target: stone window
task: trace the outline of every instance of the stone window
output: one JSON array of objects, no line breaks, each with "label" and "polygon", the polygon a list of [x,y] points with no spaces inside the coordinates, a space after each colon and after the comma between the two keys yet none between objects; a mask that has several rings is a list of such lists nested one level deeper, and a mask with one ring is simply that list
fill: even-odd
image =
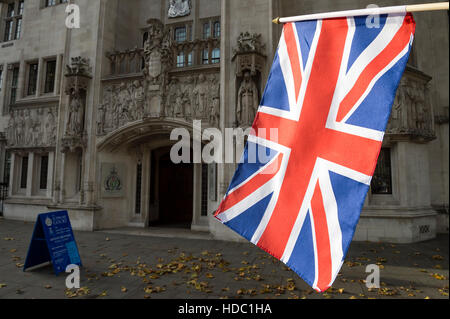
[{"label": "stone window", "polygon": [[22,16],[24,8],[24,0],[14,0],[16,1],[11,1],[7,3],[6,12],[4,20],[4,28],[3,41],[6,42],[20,39],[22,27]]},{"label": "stone window", "polygon": [[214,22],[214,36],[215,38],[219,38],[221,33],[220,23],[221,22],[218,21]]},{"label": "stone window", "polygon": [[390,148],[382,148],[379,156],[377,166],[371,182],[371,190],[372,194],[392,194],[392,177]]},{"label": "stone window", "polygon": [[184,52],[180,52],[179,54],[178,52],[177,59],[177,67],[184,67],[185,65],[185,57]]},{"label": "stone window", "polygon": [[187,40],[187,35],[186,28],[184,25],[183,27],[179,27],[175,28],[174,35],[175,36],[174,40],[179,43],[184,42]]},{"label": "stone window", "polygon": [[28,170],[28,156],[23,156],[25,157],[22,157],[21,165],[20,180],[20,189],[25,189],[27,188]]},{"label": "stone window", "polygon": [[203,24],[203,39],[207,39],[210,38],[211,34],[210,22],[208,22]]},{"label": "stone window", "polygon": [[202,54],[202,64],[209,64],[209,51],[206,47],[206,49],[203,49]]},{"label": "stone window", "polygon": [[56,66],[56,60],[50,60],[46,62],[46,66],[45,81],[44,93],[52,93],[54,90],[55,86]]},{"label": "stone window", "polygon": [[38,70],[38,63],[30,63],[28,66],[28,84],[27,95],[35,95],[36,93],[37,88]]},{"label": "stone window", "polygon": [[64,3],[66,3],[69,1],[67,0],[45,0],[45,7],[49,7]]},{"label": "stone window", "polygon": [[11,74],[10,94],[10,98],[9,100],[10,104],[15,104],[17,97],[18,82],[19,72],[19,67],[20,66],[16,65],[12,67]]},{"label": "stone window", "polygon": [[193,52],[190,52],[187,57],[187,66],[192,66],[193,64]]},{"label": "stone window", "polygon": [[220,50],[219,48],[215,48],[212,52],[211,62],[214,64],[215,63],[219,63],[220,61]]},{"label": "stone window", "polygon": [[49,156],[47,155],[45,155],[40,157],[40,172],[39,189],[42,190],[46,190],[47,188],[48,167],[49,161]]},{"label": "stone window", "polygon": [[11,159],[11,153],[8,151],[6,151],[5,156],[4,169],[3,182],[7,185],[9,185],[10,177]]}]

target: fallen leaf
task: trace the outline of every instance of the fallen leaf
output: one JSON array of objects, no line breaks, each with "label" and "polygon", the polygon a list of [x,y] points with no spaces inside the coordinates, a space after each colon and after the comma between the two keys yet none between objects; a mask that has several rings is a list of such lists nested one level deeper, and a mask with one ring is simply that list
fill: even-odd
[{"label": "fallen leaf", "polygon": [[107,291],[103,291],[99,296],[99,297],[103,297],[107,296]]},{"label": "fallen leaf", "polygon": [[46,289],[50,289],[53,287],[50,285],[45,285],[44,288]]},{"label": "fallen leaf", "polygon": [[434,255],[433,254],[432,259],[437,260],[443,260],[444,258],[440,255]]},{"label": "fallen leaf", "polygon": [[0,289],[3,288],[7,287],[7,285],[3,283],[0,283]]},{"label": "fallen leaf", "polygon": [[128,291],[126,287],[121,287],[121,292],[126,293]]},{"label": "fallen leaf", "polygon": [[436,278],[434,279],[442,280],[446,280],[447,278],[443,275],[437,274],[439,273],[434,273],[433,275],[432,273],[432,277]]}]

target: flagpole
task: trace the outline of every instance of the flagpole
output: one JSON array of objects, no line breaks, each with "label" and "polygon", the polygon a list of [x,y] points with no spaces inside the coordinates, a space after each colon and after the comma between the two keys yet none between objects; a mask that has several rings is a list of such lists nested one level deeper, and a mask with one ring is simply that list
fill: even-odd
[{"label": "flagpole", "polygon": [[355,16],[371,15],[390,14],[412,12],[430,11],[443,10],[449,10],[449,2],[440,2],[436,3],[432,3],[413,5],[392,6],[388,7],[371,8],[363,9],[340,11],[322,13],[287,17],[280,18],[280,17],[273,19],[273,23],[280,24],[284,23],[302,21],[344,17]]}]

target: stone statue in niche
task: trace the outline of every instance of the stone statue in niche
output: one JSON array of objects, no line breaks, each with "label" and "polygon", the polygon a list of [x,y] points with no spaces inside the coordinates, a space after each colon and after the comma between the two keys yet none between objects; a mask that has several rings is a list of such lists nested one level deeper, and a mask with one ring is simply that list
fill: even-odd
[{"label": "stone statue in niche", "polygon": [[258,90],[254,81],[253,80],[249,71],[246,71],[242,82],[238,91],[238,95],[237,112],[236,110],[237,118],[237,122],[242,126],[251,126],[254,120],[258,106],[259,102],[258,94]]},{"label": "stone statue in niche", "polygon": [[186,16],[190,14],[191,6],[190,0],[170,0],[169,2],[168,17],[171,18],[181,17]]},{"label": "stone statue in niche", "polygon": [[79,135],[83,132],[84,126],[83,128],[84,122],[84,108],[82,98],[78,91],[73,90],[70,96],[69,111],[69,115],[66,128],[66,135],[73,136]]},{"label": "stone statue in niche", "polygon": [[206,81],[206,77],[202,74],[200,74],[198,78],[198,82],[193,91],[194,98],[195,100],[193,116],[196,118],[203,118],[206,114],[207,107],[208,103],[208,93],[209,91],[208,84]]}]

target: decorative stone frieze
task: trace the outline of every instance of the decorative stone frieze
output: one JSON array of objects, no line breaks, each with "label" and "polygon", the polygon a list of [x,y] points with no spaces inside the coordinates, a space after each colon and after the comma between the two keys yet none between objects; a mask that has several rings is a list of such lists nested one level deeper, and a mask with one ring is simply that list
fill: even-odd
[{"label": "decorative stone frieze", "polygon": [[10,148],[27,148],[54,147],[56,144],[56,132],[57,126],[56,122],[58,116],[56,107],[46,107],[48,108],[25,109],[10,110],[10,116],[6,132],[7,146]]}]

